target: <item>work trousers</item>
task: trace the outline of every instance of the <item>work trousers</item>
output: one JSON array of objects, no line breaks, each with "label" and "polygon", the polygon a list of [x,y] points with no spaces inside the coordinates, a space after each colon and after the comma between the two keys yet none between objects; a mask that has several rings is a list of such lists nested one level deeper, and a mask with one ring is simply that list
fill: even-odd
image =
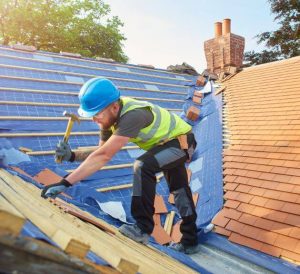
[{"label": "work trousers", "polygon": [[[156,173],[163,171],[165,177],[169,188],[170,193],[173,193],[176,206],[182,219],[180,230],[183,236],[180,242],[184,245],[193,245],[197,244],[197,235],[196,220],[197,216],[194,205],[190,188],[188,182],[188,178],[185,163],[189,157],[187,150],[181,149],[178,139],[174,139],[161,145],[156,146],[145,153],[136,160],[134,164],[133,197],[132,195],[131,213],[135,220],[138,227],[144,232],[150,234],[152,233],[154,226],[153,213],[154,215],[154,202],[156,191]],[[196,147],[196,142],[192,132],[188,136],[189,151]]]}]

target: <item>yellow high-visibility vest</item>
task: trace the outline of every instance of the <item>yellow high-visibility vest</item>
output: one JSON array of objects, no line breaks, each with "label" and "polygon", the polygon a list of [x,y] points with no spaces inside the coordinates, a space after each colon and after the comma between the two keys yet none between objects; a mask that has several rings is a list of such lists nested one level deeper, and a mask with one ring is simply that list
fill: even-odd
[{"label": "yellow high-visibility vest", "polygon": [[[136,138],[130,138],[130,142],[134,143],[144,150],[148,150],[158,144],[175,138],[180,135],[185,134],[191,131],[192,127],[178,116],[172,113],[165,109],[146,101],[140,101],[126,97],[122,97],[121,100],[123,104],[123,107],[120,114],[120,117],[129,111],[139,108],[149,108],[152,112],[154,118],[152,123],[146,127],[141,130]],[[114,131],[114,128],[111,129]]]}]

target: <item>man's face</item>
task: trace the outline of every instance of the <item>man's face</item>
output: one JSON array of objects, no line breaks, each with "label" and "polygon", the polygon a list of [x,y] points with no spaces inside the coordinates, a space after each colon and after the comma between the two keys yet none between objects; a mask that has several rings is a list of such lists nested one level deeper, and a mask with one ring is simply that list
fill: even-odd
[{"label": "man's face", "polygon": [[116,122],[118,111],[118,105],[115,103],[113,103],[100,112],[99,112],[93,116],[93,121],[98,124],[101,129],[108,129]]}]

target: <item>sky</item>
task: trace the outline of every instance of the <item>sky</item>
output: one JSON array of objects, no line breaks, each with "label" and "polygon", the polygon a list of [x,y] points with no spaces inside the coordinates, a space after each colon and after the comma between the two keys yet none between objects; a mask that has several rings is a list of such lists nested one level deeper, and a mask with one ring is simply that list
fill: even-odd
[{"label": "sky", "polygon": [[206,61],[204,51],[204,41],[214,38],[214,22],[221,22],[226,18],[231,18],[231,32],[245,38],[245,51],[253,50],[259,51],[265,47],[257,44],[255,36],[261,32],[276,30],[278,25],[274,22],[274,14],[271,13],[270,4],[265,0],[148,0],[104,0],[105,3],[110,5],[111,11],[111,16],[118,16],[124,24],[121,31],[127,39],[124,43],[123,49],[125,53],[129,58],[129,63],[134,64],[148,64],[156,67],[165,69],[170,65],[181,64],[185,62],[192,66],[200,73],[206,68]]}]

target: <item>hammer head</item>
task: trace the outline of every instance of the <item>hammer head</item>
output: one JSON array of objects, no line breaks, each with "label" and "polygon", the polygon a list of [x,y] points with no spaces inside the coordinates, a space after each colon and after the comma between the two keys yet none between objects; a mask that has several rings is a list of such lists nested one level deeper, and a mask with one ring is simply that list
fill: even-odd
[{"label": "hammer head", "polygon": [[80,124],[80,120],[77,115],[76,115],[72,113],[70,113],[66,111],[64,111],[63,114],[63,116],[71,118],[71,119],[73,122],[76,121]]}]

